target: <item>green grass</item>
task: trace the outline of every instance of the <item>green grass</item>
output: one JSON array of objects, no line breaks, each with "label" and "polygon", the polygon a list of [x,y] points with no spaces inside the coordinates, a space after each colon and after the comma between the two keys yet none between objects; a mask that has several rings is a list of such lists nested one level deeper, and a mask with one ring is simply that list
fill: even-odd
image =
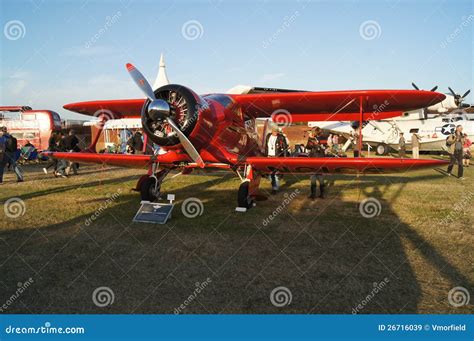
[{"label": "green grass", "polygon": [[[34,282],[5,312],[12,313],[171,313],[194,292],[196,282],[203,282],[209,277],[212,281],[182,312],[191,313],[349,313],[374,289],[374,284],[388,278],[388,284],[362,309],[360,313],[473,313],[472,305],[456,308],[448,303],[448,293],[453,287],[463,286],[474,296],[473,203],[474,184],[472,167],[466,170],[466,180],[462,182],[431,170],[386,176],[364,176],[357,180],[349,175],[328,176],[328,194],[325,199],[312,202],[307,199],[309,180],[304,176],[285,175],[280,193],[262,202],[245,214],[234,212],[239,179],[232,174],[219,172],[178,176],[162,186],[166,193],[175,193],[177,201],[172,218],[166,226],[130,223],[139,206],[139,195],[131,190],[141,172],[123,169],[101,169],[91,166],[81,167],[81,175],[59,180],[42,174],[38,166],[27,166],[25,183],[14,183],[12,173],[7,174],[6,183],[0,187],[0,203],[17,196],[24,201],[26,209],[22,217],[13,220],[0,211],[0,307],[18,288],[17,283],[32,278]],[[97,307],[92,300],[92,292],[99,286],[108,286],[114,291],[115,303],[103,308]],[[181,211],[181,203],[190,196],[202,200],[204,213],[193,219],[186,218]],[[381,203],[381,215],[365,219],[359,212],[358,202],[371,196]],[[292,304],[279,308],[270,303],[270,294],[277,285],[289,288],[292,294]],[[263,223],[286,198],[298,189],[300,193],[268,224]],[[264,194],[270,191],[269,182],[263,178],[261,187]],[[98,210],[102,211],[90,225],[85,222]],[[453,216],[448,227],[439,222],[449,215]],[[452,215],[454,205],[460,202],[464,208]],[[118,192],[118,198],[107,205],[107,198]]]}]

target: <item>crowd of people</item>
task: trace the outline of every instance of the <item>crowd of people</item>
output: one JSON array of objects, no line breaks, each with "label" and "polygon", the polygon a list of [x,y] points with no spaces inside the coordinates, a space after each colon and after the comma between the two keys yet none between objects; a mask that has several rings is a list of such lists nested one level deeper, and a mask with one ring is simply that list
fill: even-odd
[{"label": "crowd of people", "polygon": [[[60,132],[52,132],[48,142],[48,150],[55,152],[79,152],[82,150],[79,146],[79,140],[75,133],[75,131],[71,129],[67,134]],[[69,176],[71,172],[75,175],[79,174],[78,173],[79,164],[74,162],[68,162],[64,160],[54,159],[56,158],[51,158],[42,170],[46,175],[52,167],[53,173],[56,177],[61,177],[65,178]]]},{"label": "crowd of people", "polygon": [[[19,156],[27,160],[36,149],[29,141],[19,149],[17,139],[9,133],[6,127],[0,127],[0,183],[3,183],[3,176],[5,169],[14,171],[18,183],[24,180],[23,173],[18,164]],[[322,131],[318,126],[308,131],[309,135],[306,145],[296,146],[294,151],[305,152],[310,157],[346,157],[342,142],[342,136],[335,134],[329,134],[324,144],[322,138]],[[450,156],[450,163],[447,170],[448,175],[452,174],[453,167],[457,165],[458,170],[457,177],[463,181],[463,168],[469,166],[472,142],[464,132],[462,126],[458,125],[453,133],[446,138],[446,149]],[[292,155],[289,140],[280,127],[274,126],[271,133],[267,134],[264,147],[265,155],[269,157],[286,157]],[[55,152],[80,152],[79,140],[73,129],[66,134],[54,131],[49,139],[48,150]],[[57,159],[51,157],[43,168],[44,173],[48,174],[51,169],[56,177],[62,177],[67,178],[72,172],[75,176],[78,172],[79,164]],[[142,133],[137,129],[127,135],[122,147],[124,153],[135,154],[144,154],[144,141]],[[316,173],[311,176],[311,199],[324,196],[324,181],[322,173]],[[357,129],[350,134],[348,143],[352,144],[353,157],[359,157],[361,154]],[[411,137],[412,158],[419,158],[420,136],[414,131]],[[406,158],[407,143],[402,131],[399,135],[399,158]],[[279,191],[279,176],[275,170],[270,176],[273,195]]]},{"label": "crowd of people", "polygon": [[[322,130],[318,127],[308,131],[309,135],[306,145],[302,148],[295,146],[296,152],[304,152],[310,157],[347,157],[342,144],[342,136],[337,134],[329,134],[326,140],[326,145],[322,137]],[[450,163],[447,170],[447,174],[451,177],[453,168],[456,164],[458,168],[457,178],[464,181],[463,172],[463,167],[469,167],[470,162],[472,141],[468,138],[468,135],[462,132],[462,126],[458,125],[453,133],[448,136],[446,140],[446,149],[450,157]],[[274,126],[271,133],[267,134],[265,141],[265,155],[268,157],[283,157],[292,155],[288,138],[284,133],[280,127]],[[325,190],[324,183],[324,178],[322,172],[318,172],[310,176],[310,193],[309,198],[313,200],[318,197],[323,198]],[[350,134],[348,143],[351,144],[354,158],[361,155],[358,132],[355,128]],[[419,159],[419,153],[421,138],[416,132],[413,132],[411,138],[412,158]],[[399,158],[406,158],[407,143],[403,132],[399,132]],[[272,189],[271,193],[276,194],[279,189],[279,176],[276,170],[271,173],[270,178]]]}]

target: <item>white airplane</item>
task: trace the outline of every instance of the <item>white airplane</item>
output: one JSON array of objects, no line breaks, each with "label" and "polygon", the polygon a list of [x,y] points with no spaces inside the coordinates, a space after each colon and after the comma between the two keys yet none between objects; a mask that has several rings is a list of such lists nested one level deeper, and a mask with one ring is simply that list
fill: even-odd
[{"label": "white airplane", "polygon": [[[386,155],[391,149],[398,150],[398,142],[400,137],[400,133],[403,132],[407,145],[407,150],[411,150],[411,145],[412,133],[416,133],[421,138],[420,143],[420,150],[425,151],[446,151],[446,145],[445,141],[447,136],[454,131],[456,125],[462,125],[464,133],[467,133],[471,141],[474,137],[474,120],[471,120],[464,109],[471,106],[463,102],[465,98],[470,92],[470,90],[466,91],[462,96],[448,87],[450,93],[446,95],[446,99],[439,103],[427,108],[422,108],[414,111],[406,112],[399,117],[386,120],[370,121],[363,127],[362,131],[363,143],[375,149],[377,155]],[[342,135],[349,139],[354,132],[358,129],[359,122],[333,122],[324,121],[320,122],[309,122],[307,126],[312,127],[317,126],[325,130]],[[412,83],[412,85],[415,89],[420,90],[416,84]],[[429,91],[434,91],[439,87],[435,86]],[[350,141],[344,147],[344,149],[348,148]]]},{"label": "white airplane", "polygon": [[[419,109],[421,110],[404,113],[404,115],[390,120],[369,121],[362,130],[363,143],[370,146],[375,149],[378,155],[386,155],[391,149],[398,150],[398,142],[400,137],[400,133],[403,132],[407,145],[407,150],[411,150],[411,145],[412,133],[416,133],[421,138],[420,143],[420,150],[425,151],[441,151],[446,150],[446,145],[445,141],[448,135],[453,132],[457,125],[463,125],[463,132],[467,133],[470,139],[474,140],[474,120],[470,120],[464,111],[457,109],[450,114],[431,117],[426,117],[424,109]],[[312,127],[318,126],[323,129],[331,132],[340,134],[348,138],[358,129],[358,122],[334,122],[323,121],[319,122],[309,122],[307,126]],[[345,146],[347,148],[349,144]]]},{"label": "white airplane", "polygon": [[[426,113],[432,112],[436,112],[441,114],[443,113],[447,113],[453,110],[458,109],[464,109],[472,106],[466,103],[463,103],[464,99],[469,95],[470,91],[471,90],[467,90],[462,96],[458,93],[454,92],[451,87],[448,87],[450,93],[446,93],[446,99],[438,103],[427,108],[428,112]],[[411,84],[416,90],[420,90],[418,86],[414,83]],[[439,86],[436,86],[429,90],[432,91],[436,91]]]}]

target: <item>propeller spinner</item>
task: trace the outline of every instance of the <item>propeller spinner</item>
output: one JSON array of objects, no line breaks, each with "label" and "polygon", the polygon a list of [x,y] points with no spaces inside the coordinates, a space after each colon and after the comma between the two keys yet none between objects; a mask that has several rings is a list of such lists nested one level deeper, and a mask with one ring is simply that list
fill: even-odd
[{"label": "propeller spinner", "polygon": [[203,168],[205,164],[195,147],[174,121],[171,116],[171,108],[168,102],[163,99],[156,98],[155,93],[142,73],[131,64],[127,62],[126,66],[129,73],[133,80],[146,96],[150,102],[146,108],[148,116],[151,120],[159,124],[164,122],[168,124],[178,137],[179,141],[187,153],[195,163],[197,163],[199,167]]}]

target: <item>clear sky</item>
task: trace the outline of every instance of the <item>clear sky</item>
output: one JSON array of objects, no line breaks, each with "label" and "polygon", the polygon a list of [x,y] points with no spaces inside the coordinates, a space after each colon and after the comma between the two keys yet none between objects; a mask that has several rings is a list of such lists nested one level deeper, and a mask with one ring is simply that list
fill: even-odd
[{"label": "clear sky", "polygon": [[[1,37],[1,82],[0,105],[28,105],[38,109],[53,109],[68,119],[80,117],[62,109],[62,105],[72,102],[97,99],[137,98],[142,96],[127,74],[124,64],[131,61],[153,82],[157,72],[160,53],[164,53],[170,82],[188,86],[199,93],[223,92],[238,84],[311,90],[371,89],[382,88],[410,88],[412,80],[424,89],[438,84],[444,93],[449,85],[462,94],[473,85],[473,41],[474,13],[472,0],[418,1],[273,1],[254,2],[246,1],[128,1],[25,1],[1,0],[0,16],[3,33]],[[469,95],[467,102],[474,103],[473,96]]]}]

